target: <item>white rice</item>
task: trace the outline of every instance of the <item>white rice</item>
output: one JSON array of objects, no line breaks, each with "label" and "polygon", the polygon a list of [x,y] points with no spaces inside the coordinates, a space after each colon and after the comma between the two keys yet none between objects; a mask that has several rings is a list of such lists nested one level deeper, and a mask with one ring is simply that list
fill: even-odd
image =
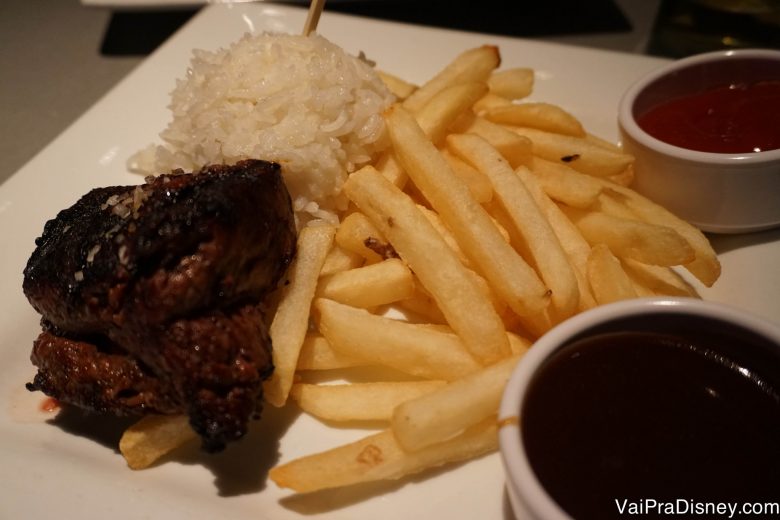
[{"label": "white rice", "polygon": [[381,113],[393,101],[393,97],[370,66],[319,35],[304,36],[263,33],[258,35],[246,35],[228,48],[215,51],[196,50],[185,78],[178,81],[171,98],[172,121],[160,135],[163,144],[149,146],[129,159],[128,169],[146,175],[163,173],[178,168],[191,172],[207,164],[221,163],[230,164],[247,157],[280,162],[299,225],[315,220],[337,221],[337,213],[348,205],[341,189],[348,174],[368,162],[388,144]]}]

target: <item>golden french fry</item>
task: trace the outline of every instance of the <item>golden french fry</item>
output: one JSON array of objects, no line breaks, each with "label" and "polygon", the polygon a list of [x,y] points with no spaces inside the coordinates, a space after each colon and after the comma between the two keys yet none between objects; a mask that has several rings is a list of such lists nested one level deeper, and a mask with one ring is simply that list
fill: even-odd
[{"label": "golden french fry", "polygon": [[595,299],[600,305],[626,299],[637,298],[637,294],[632,281],[623,269],[619,261],[604,244],[598,244],[592,248],[588,263],[588,277]]},{"label": "golden french fry", "polygon": [[414,282],[412,273],[406,265],[400,259],[393,258],[373,264],[337,273],[320,279],[317,290],[316,295],[356,307],[370,308],[388,304],[410,297],[414,294]]},{"label": "golden french fry", "polygon": [[[417,120],[425,133],[435,142],[443,139],[447,129],[454,123],[458,116],[470,108],[487,90],[485,83],[472,82],[452,85],[435,94],[416,114]],[[407,178],[406,174],[391,150],[384,153],[377,163],[376,168],[391,182],[400,188],[404,187]]]},{"label": "golden french fry", "polygon": [[444,324],[448,321],[439,308],[435,300],[425,289],[420,283],[416,283],[414,295],[399,302],[399,307],[408,311],[419,317],[427,320],[428,322],[436,324]]},{"label": "golden french fry", "polygon": [[493,191],[492,185],[487,177],[474,168],[445,149],[441,152],[443,157],[445,158],[452,169],[453,173],[466,183],[474,198],[481,204],[488,202],[492,199]]},{"label": "golden french fry", "polygon": [[[346,216],[342,221],[336,232],[335,239],[336,243],[342,248],[348,251],[358,254],[371,263],[382,261],[385,258],[380,253],[385,250],[389,252],[393,249],[387,247],[387,240],[378,228],[363,214],[359,212],[353,212]],[[376,247],[370,247],[374,243]]]},{"label": "golden french fry", "polygon": [[[471,195],[466,185],[453,174],[446,161],[423,133],[411,115],[399,106],[385,114],[390,136],[400,161],[411,178],[431,203],[463,249],[485,277],[493,290],[518,314],[539,312],[549,304],[549,291],[536,274],[503,238],[488,214]],[[444,313],[443,302],[437,299]]]},{"label": "golden french fry", "polygon": [[392,415],[392,430],[399,444],[407,451],[415,451],[446,440],[475,424],[497,413],[504,387],[520,357],[512,356],[504,360],[450,383],[444,387],[398,405]]},{"label": "golden french fry", "polygon": [[490,121],[501,124],[522,127],[528,127],[550,132],[584,138],[586,134],[580,121],[572,115],[556,105],[541,102],[525,103],[491,108],[485,112],[484,117]]},{"label": "golden french fry", "polygon": [[335,233],[333,226],[307,226],[299,232],[296,255],[287,272],[288,283],[281,290],[281,297],[269,329],[273,350],[274,374],[264,382],[264,396],[267,402],[279,407],[285,404],[293,380],[299,353],[308,329],[310,308],[315,292],[319,275],[328,252],[332,246]]},{"label": "golden french fry", "polygon": [[621,261],[626,271],[636,279],[651,290],[658,294],[698,298],[700,297],[694,287],[690,284],[679,274],[669,267],[645,264],[629,258],[623,258]]},{"label": "golden french fry", "polygon": [[513,355],[521,355],[526,353],[528,349],[532,346],[533,342],[530,340],[515,333],[509,332],[508,331],[507,335],[509,339],[511,350]]},{"label": "golden french fry", "polygon": [[432,392],[446,385],[446,381],[395,381],[391,382],[378,382],[343,384],[293,384],[290,394],[302,410],[321,419],[331,421],[389,421],[392,417],[394,409],[400,404]]},{"label": "golden french fry", "polygon": [[470,109],[474,103],[487,92],[487,84],[478,82],[455,84],[444,89],[431,98],[423,107],[415,113],[415,118],[426,135],[435,143],[440,142],[446,135],[448,129],[458,118],[462,114]]},{"label": "golden french fry", "polygon": [[598,197],[597,202],[591,209],[597,211],[619,218],[631,220],[643,220],[622,202],[623,198],[620,194],[615,191],[610,187],[604,186],[602,191]]},{"label": "golden french fry", "polygon": [[[479,365],[456,334],[443,332],[420,325],[375,315],[366,311],[324,299],[317,299],[314,305],[319,314],[319,329],[335,351],[359,359],[367,363],[390,367],[405,373],[428,379],[452,380],[479,369]],[[501,332],[507,344],[506,334]]]},{"label": "golden french fry", "polygon": [[665,266],[682,265],[694,259],[695,253],[686,240],[672,228],[636,220],[625,219],[598,212],[589,212],[568,208],[564,211],[577,226],[587,241],[592,245],[603,243],[617,256],[623,258],[631,258],[647,264]]},{"label": "golden french fry", "polygon": [[510,351],[501,321],[490,302],[485,299],[480,288],[452,250],[410,198],[392,185],[372,168],[367,167],[350,175],[344,187],[345,193],[371,220],[383,233],[430,294],[434,296],[438,306],[471,353],[484,363],[501,358]]},{"label": "golden french fry", "polygon": [[382,70],[376,70],[377,74],[390,91],[397,99],[402,100],[406,98],[417,89],[417,86],[402,79],[397,76]]},{"label": "golden french fry", "polygon": [[[578,311],[586,310],[595,306],[596,302],[592,295],[587,279],[587,260],[590,253],[590,246],[578,229],[544,191],[542,184],[537,181],[530,171],[523,169],[524,181],[527,188],[550,225],[567,257],[577,281],[578,289]],[[559,313],[551,319],[555,323],[567,317]]]},{"label": "golden french fry", "polygon": [[535,73],[533,69],[527,68],[512,68],[493,72],[488,80],[490,92],[496,95],[501,96],[510,100],[516,100],[524,98],[530,95],[533,90]]},{"label": "golden french fry", "polygon": [[635,276],[630,272],[624,269],[624,270],[631,281],[634,289],[638,297],[652,297],[659,296],[659,293],[651,289],[640,279]]},{"label": "golden french fry", "polygon": [[605,178],[607,180],[618,185],[626,187],[630,186],[633,182],[635,175],[635,171],[633,165],[631,165],[622,172],[618,174],[609,176]]},{"label": "golden french fry", "polygon": [[436,212],[421,205],[418,205],[418,208],[421,212],[441,236],[447,244],[453,251],[464,266],[471,267],[469,259],[468,259],[455,238]]},{"label": "golden french fry", "polygon": [[683,265],[692,274],[704,284],[709,287],[719,278],[721,271],[721,266],[716,254],[705,235],[698,229],[673,214],[669,211],[631,189],[611,184],[606,184],[607,181],[601,181],[604,186],[608,186],[614,191],[620,194],[623,203],[643,221],[665,226],[675,230],[685,239],[695,252],[695,259]]},{"label": "golden french fry", "polygon": [[451,128],[452,133],[471,133],[481,136],[500,152],[503,157],[514,167],[530,164],[533,158],[533,145],[530,139],[524,137],[502,126],[474,114],[464,114]]},{"label": "golden french fry", "polygon": [[189,424],[189,417],[183,416],[147,415],[124,431],[119,443],[119,448],[129,467],[135,470],[147,468],[162,457],[188,442],[197,438],[197,434],[192,429]]},{"label": "golden french fry", "polygon": [[573,314],[579,304],[579,292],[576,277],[560,244],[552,228],[527,188],[524,182],[530,182],[530,174],[525,175],[526,170],[522,166],[516,174],[509,164],[487,141],[476,135],[459,135],[453,134],[447,137],[447,145],[459,156],[471,164],[490,179],[493,186],[494,196],[510,217],[514,228],[520,233],[525,246],[545,284],[551,291],[552,304],[561,315],[566,316]]},{"label": "golden french fry", "polygon": [[474,82],[486,82],[493,70],[499,66],[501,60],[498,48],[490,45],[486,45],[468,50],[460,54],[448,65],[431,79],[416,90],[403,101],[403,105],[408,111],[415,112],[419,110],[434,96],[439,92],[450,86],[461,83]]},{"label": "golden french fry", "polygon": [[408,178],[392,150],[390,150],[383,153],[376,163],[375,168],[392,183],[399,188],[403,189]]},{"label": "golden french fry", "polygon": [[534,154],[545,159],[555,162],[563,163],[580,172],[599,177],[607,177],[623,173],[634,160],[633,156],[623,153],[614,152],[594,144],[586,139],[553,133],[526,127],[507,127],[513,131],[531,140]]},{"label": "golden french fry", "polygon": [[530,167],[531,171],[543,188],[546,194],[551,198],[572,207],[583,209],[591,208],[597,201],[603,187],[589,175],[580,173],[564,164],[552,162],[538,157],[534,157]]},{"label": "golden french fry", "polygon": [[592,143],[605,149],[617,153],[621,153],[622,151],[620,147],[616,144],[593,134],[587,133],[585,138]]},{"label": "golden french fry", "polygon": [[298,358],[297,370],[327,370],[347,368],[358,366],[362,366],[366,364],[363,360],[337,351],[332,348],[325,337],[318,333],[308,333],[304,339]]},{"label": "golden french fry", "polygon": [[326,258],[320,275],[321,277],[330,275],[339,272],[360,267],[363,263],[365,259],[361,256],[353,252],[345,250],[337,244],[334,244]]},{"label": "golden french fry", "polygon": [[493,92],[489,92],[473,104],[472,109],[475,114],[481,115],[488,109],[499,106],[504,106],[512,104],[511,100],[505,97],[499,95]]},{"label": "golden french fry", "polygon": [[472,427],[457,437],[412,453],[404,451],[395,439],[392,431],[386,430],[355,442],[326,451],[299,458],[271,469],[269,476],[278,486],[295,490],[302,493],[372,481],[388,479],[396,479],[445,464],[469,459],[496,450],[498,442],[495,415]]}]

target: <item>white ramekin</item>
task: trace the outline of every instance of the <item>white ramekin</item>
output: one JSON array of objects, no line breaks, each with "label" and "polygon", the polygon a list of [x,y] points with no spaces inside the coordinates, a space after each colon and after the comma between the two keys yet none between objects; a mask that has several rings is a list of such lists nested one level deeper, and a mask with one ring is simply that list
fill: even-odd
[{"label": "white ramekin", "polygon": [[618,119],[622,148],[636,157],[634,189],[705,231],[719,233],[736,233],[757,231],[780,226],[780,149],[751,153],[730,154],[695,151],[668,144],[652,136],[640,127],[636,119],[650,108],[664,101],[736,82],[780,81],[780,50],[745,50],[710,52],[671,62],[650,73],[630,87],[620,101]]}]

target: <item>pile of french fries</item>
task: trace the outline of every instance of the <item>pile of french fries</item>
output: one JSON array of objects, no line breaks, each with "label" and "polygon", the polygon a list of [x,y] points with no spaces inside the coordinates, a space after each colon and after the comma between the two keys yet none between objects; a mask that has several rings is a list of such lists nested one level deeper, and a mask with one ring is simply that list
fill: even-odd
[{"label": "pile of french fries", "polygon": [[[497,411],[503,388],[518,360],[544,332],[567,318],[595,306],[623,299],[661,295],[697,296],[696,290],[673,266],[684,268],[709,287],[720,275],[719,261],[703,233],[630,189],[633,158],[612,144],[588,133],[577,119],[557,105],[524,101],[533,91],[534,70],[520,68],[501,70],[498,48],[487,45],[466,51],[419,88],[387,73],[381,76],[400,100],[384,114],[392,146],[376,162],[350,175],[343,189],[352,204],[337,226],[310,226],[300,231],[298,249],[270,328],[276,370],[264,388],[266,401],[280,407],[292,401],[305,412],[329,423],[369,421],[385,428],[356,442],[286,462],[270,470],[270,477],[278,486],[304,492],[383,479],[394,479],[448,463],[469,459],[497,449]],[[119,446],[131,468],[144,468],[195,436],[182,418],[148,417],[128,429]],[[392,369],[392,380],[329,381],[327,374],[380,366]]]}]

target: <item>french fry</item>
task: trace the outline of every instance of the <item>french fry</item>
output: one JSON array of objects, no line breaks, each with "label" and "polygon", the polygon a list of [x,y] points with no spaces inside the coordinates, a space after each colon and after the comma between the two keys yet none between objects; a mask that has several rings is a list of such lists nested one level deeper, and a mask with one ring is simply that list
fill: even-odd
[{"label": "french fry", "polygon": [[632,281],[623,269],[619,261],[604,244],[598,244],[592,248],[588,261],[588,278],[596,301],[601,305],[621,300],[636,298],[637,294]]},{"label": "french fry", "polygon": [[[676,231],[683,236],[695,253],[695,258],[683,266],[705,285],[709,287],[719,278],[721,271],[721,265],[713,248],[703,233],[699,230],[662,207],[636,192],[630,189],[612,184],[608,186],[620,195],[623,203],[644,221],[668,227]],[[601,181],[604,186],[606,181]]]},{"label": "french fry", "polygon": [[523,127],[528,127],[550,132],[577,137],[585,137],[586,133],[580,121],[557,105],[539,102],[531,103],[525,103],[491,108],[485,112],[484,117],[490,121],[501,124]]},{"label": "french fry", "polygon": [[634,212],[622,201],[624,198],[611,187],[605,186],[597,199],[597,203],[590,209],[604,213],[617,218],[632,220],[641,220],[641,218]]},{"label": "french fry", "polygon": [[383,153],[376,163],[375,168],[392,183],[398,188],[403,189],[408,178],[402,167],[398,162],[394,154],[391,150]]},{"label": "french fry", "polygon": [[310,308],[315,292],[318,278],[327,254],[333,243],[335,229],[330,226],[310,226],[301,230],[299,234],[296,255],[287,272],[288,283],[282,290],[282,295],[270,326],[269,332],[273,346],[272,356],[275,369],[273,375],[264,382],[264,396],[267,402],[279,407],[285,404],[293,380],[299,353],[308,329]]},{"label": "french fry", "polygon": [[478,82],[455,84],[446,88],[436,94],[419,110],[415,114],[418,123],[428,137],[435,143],[440,142],[446,135],[448,129],[458,118],[462,114],[470,109],[474,103],[487,92],[487,84]]},{"label": "french fry", "polygon": [[383,256],[367,245],[367,241],[374,241],[378,244],[387,244],[387,240],[378,228],[363,214],[359,212],[353,212],[346,216],[342,221],[336,232],[335,241],[341,248],[359,255],[366,259],[370,263],[375,263],[383,260]]},{"label": "french fry", "polygon": [[420,283],[415,283],[415,291],[412,297],[403,300],[398,304],[401,308],[411,312],[417,316],[424,318],[431,323],[438,324],[444,324],[448,321],[439,308],[435,300],[424,288]]},{"label": "french fry", "polygon": [[518,355],[525,354],[531,347],[533,343],[532,341],[515,333],[509,332],[507,334],[510,344],[511,350],[513,355]]},{"label": "french fry", "polygon": [[496,95],[501,96],[510,100],[516,100],[524,98],[530,95],[533,90],[535,75],[534,70],[529,68],[512,68],[493,72],[488,80],[490,92]]},{"label": "french fry", "polygon": [[[453,380],[480,369],[480,365],[470,354],[456,334],[443,332],[424,326],[375,315],[364,310],[351,307],[326,299],[319,299],[314,303],[319,316],[319,328],[334,350],[342,354],[362,360],[367,363],[386,366],[414,376],[430,379]],[[501,332],[507,344],[506,334]]]},{"label": "french fry", "polygon": [[393,480],[446,464],[470,459],[498,449],[496,417],[491,417],[470,428],[458,437],[449,440],[412,453],[404,451],[394,437],[392,431],[386,430],[352,443],[296,459],[271,469],[269,476],[279,487],[288,488],[303,493],[379,480]]},{"label": "french fry", "polygon": [[545,284],[551,291],[552,304],[557,312],[564,316],[572,315],[579,303],[579,292],[576,277],[560,244],[552,228],[524,183],[529,181],[529,176],[523,174],[525,168],[520,168],[516,174],[500,154],[483,139],[475,135],[453,135],[447,137],[447,145],[460,157],[470,163],[489,178],[493,186],[494,196],[508,214],[515,229],[519,232],[530,255]]},{"label": "french fry", "polygon": [[621,263],[624,267],[624,271],[631,281],[634,289],[636,293],[637,297],[641,298],[646,297],[652,297],[659,296],[659,293],[653,290],[649,287],[640,279],[630,272],[625,269],[625,265]]},{"label": "french fry", "polygon": [[630,258],[622,258],[621,262],[627,272],[651,290],[659,294],[675,296],[691,297],[696,298],[700,297],[694,287],[690,284],[679,274],[671,268],[647,264],[639,262]]},{"label": "french fry", "polygon": [[129,467],[135,470],[147,468],[164,456],[184,444],[197,438],[197,434],[192,429],[189,424],[189,418],[185,416],[147,415],[124,431],[119,443],[119,448]]},{"label": "french fry", "polygon": [[407,97],[403,102],[403,107],[412,112],[418,111],[432,98],[447,87],[461,83],[476,82],[486,82],[493,71],[499,66],[501,59],[497,46],[485,45],[480,47],[468,50],[457,56],[453,61],[437,74]]},{"label": "french fry", "polygon": [[414,292],[414,282],[412,273],[409,269],[400,259],[393,258],[373,264],[336,273],[320,279],[316,293],[317,297],[329,298],[342,303],[356,307],[369,308],[390,304],[412,296]]},{"label": "french fry", "polygon": [[595,145],[599,146],[613,152],[618,153],[622,152],[621,148],[616,144],[605,139],[590,133],[585,136],[586,139]]},{"label": "french fry", "polygon": [[336,244],[334,244],[326,258],[321,271],[320,276],[327,276],[339,272],[360,267],[363,263],[365,259],[361,256],[353,252],[345,250]]},{"label": "french fry", "polygon": [[377,74],[390,91],[397,99],[402,100],[406,98],[417,89],[417,86],[404,80],[393,74],[380,70],[376,70]]},{"label": "french fry", "polygon": [[504,360],[452,382],[441,388],[398,405],[392,415],[392,430],[398,443],[407,451],[416,451],[451,438],[471,426],[497,413],[504,387],[520,357],[512,356]]},{"label": "french fry", "polygon": [[[490,284],[491,288],[518,314],[538,313],[549,304],[549,292],[537,275],[503,238],[486,212],[471,195],[467,186],[454,175],[446,161],[423,133],[411,115],[399,106],[385,114],[390,136],[400,161],[411,178],[432,204],[464,250]],[[437,299],[440,307],[444,304]]]},{"label": "french fry", "polygon": [[474,168],[445,149],[441,152],[443,157],[445,158],[452,169],[453,173],[466,183],[475,200],[481,204],[488,202],[492,199],[493,191],[492,185],[487,177]]},{"label": "french fry", "polygon": [[290,395],[303,411],[324,420],[331,421],[390,421],[394,409],[400,404],[427,394],[446,385],[445,381],[395,381],[391,382],[378,382],[343,384],[293,384]]},{"label": "french fry", "polygon": [[686,240],[675,230],[669,227],[616,217],[599,212],[586,212],[569,208],[564,210],[577,226],[587,241],[592,245],[602,243],[608,246],[615,255],[622,258],[629,258],[652,265],[671,266],[684,264],[694,259],[695,253]]},{"label": "french fry", "polygon": [[[431,97],[421,108],[416,115],[418,122],[429,137],[435,142],[440,141],[446,133],[447,128],[451,126],[461,114],[470,108],[474,102],[486,93],[488,87],[482,81],[455,84],[445,88]],[[376,168],[397,187],[403,188],[407,179],[406,174],[392,151],[386,151],[377,162]]]},{"label": "french fry", "polygon": [[297,370],[329,370],[347,368],[366,365],[366,363],[358,358],[341,353],[332,348],[325,337],[318,333],[308,333],[304,339],[298,358]]},{"label": "french fry", "polygon": [[407,263],[425,288],[435,299],[439,308],[472,354],[484,364],[507,355],[509,350],[502,322],[489,301],[484,298],[480,288],[449,246],[421,212],[412,200],[387,181],[372,168],[368,167],[351,174],[344,187],[346,194],[372,221],[388,238],[395,249]]},{"label": "french fry", "polygon": [[478,115],[483,115],[485,111],[491,108],[499,106],[504,106],[512,104],[511,100],[492,92],[487,92],[483,97],[476,101],[472,107],[473,112]]},{"label": "french fry", "polygon": [[[590,254],[590,246],[577,228],[545,192],[542,186],[528,169],[519,169],[518,173],[522,175],[527,188],[553,230],[567,257],[577,281],[578,289],[578,310],[582,311],[597,306],[592,294],[587,279],[587,260]],[[567,317],[567,315],[559,313],[557,316],[553,316],[553,322],[557,322]]]},{"label": "french fry", "polygon": [[632,184],[635,176],[635,171],[633,165],[631,165],[621,172],[617,174],[606,177],[605,179],[613,183],[621,186],[628,187]]},{"label": "french fry", "polygon": [[470,268],[471,267],[469,259],[468,259],[455,238],[435,211],[431,210],[424,206],[418,205],[420,211],[442,237],[447,244],[451,248],[463,265]]},{"label": "french fry", "polygon": [[504,127],[473,114],[465,114],[452,125],[451,131],[455,133],[472,133],[482,137],[498,150],[513,167],[530,164],[533,158],[533,144],[530,139],[521,136]]},{"label": "french fry", "polygon": [[530,169],[549,197],[568,206],[583,209],[588,209],[598,202],[598,198],[603,189],[600,183],[587,174],[583,174],[561,163],[552,162],[538,157],[534,157]]},{"label": "french fry", "polygon": [[607,177],[623,173],[633,162],[633,156],[627,154],[612,152],[585,139],[524,127],[507,127],[520,135],[531,140],[534,154],[553,162],[563,163],[578,171],[597,177]]}]

